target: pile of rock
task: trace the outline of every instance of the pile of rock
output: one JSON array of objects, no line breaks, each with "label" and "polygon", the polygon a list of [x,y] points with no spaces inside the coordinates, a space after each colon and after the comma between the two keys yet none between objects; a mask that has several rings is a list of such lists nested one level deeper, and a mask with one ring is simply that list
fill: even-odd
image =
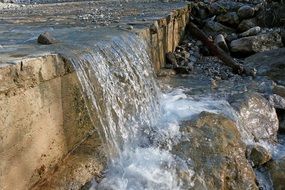
[{"label": "pile of rock", "polygon": [[[284,155],[278,158],[264,145],[279,143],[278,135],[284,135],[285,129],[285,50],[284,46],[285,32],[281,26],[285,20],[285,5],[282,1],[250,0],[219,0],[213,1],[206,0],[192,2],[192,20],[208,37],[214,43],[229,55],[236,58],[240,63],[257,69],[257,79],[247,77],[252,81],[256,81],[262,78],[272,82],[264,92],[256,93],[249,93],[254,89],[247,89],[245,93],[234,94],[231,90],[227,100],[237,115],[239,123],[234,123],[230,120],[222,116],[208,113],[202,113],[193,121],[184,123],[181,131],[185,140],[179,143],[174,147],[173,152],[182,158],[187,157],[193,160],[192,166],[196,172],[194,187],[198,189],[243,189],[247,188],[251,189],[266,188],[263,184],[256,183],[254,171],[265,170],[272,183],[273,189],[285,189],[284,167],[285,159]],[[174,52],[166,55],[167,62],[166,67],[171,68],[180,73],[190,72],[194,75],[208,77],[213,81],[219,81],[224,82],[231,81],[235,84],[242,83],[246,77],[236,75],[216,57],[212,55],[202,42],[193,38],[188,34]],[[181,173],[181,180],[190,181],[187,176]],[[208,181],[200,181],[204,177]]]},{"label": "pile of rock", "polygon": [[254,1],[242,2],[219,0],[212,3],[201,2],[197,3],[193,3],[193,22],[197,23],[203,31],[214,39],[223,50],[230,51],[233,55],[240,56],[246,56],[255,53],[278,48],[283,46],[280,28],[267,28],[261,17],[268,8],[274,6],[264,1]]}]

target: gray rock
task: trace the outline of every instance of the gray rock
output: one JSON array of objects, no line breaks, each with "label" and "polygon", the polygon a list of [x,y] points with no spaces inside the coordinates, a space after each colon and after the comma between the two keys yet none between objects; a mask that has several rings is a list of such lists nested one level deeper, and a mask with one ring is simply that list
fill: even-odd
[{"label": "gray rock", "polygon": [[57,43],[57,40],[53,37],[51,33],[47,32],[43,32],[45,33],[40,34],[37,40],[38,43],[40,44],[47,45]]},{"label": "gray rock", "polygon": [[276,108],[281,109],[285,109],[285,99],[282,97],[276,94],[273,94],[268,96],[268,100],[272,106],[274,106]]},{"label": "gray rock", "polygon": [[238,15],[241,19],[246,19],[251,18],[253,17],[255,13],[255,9],[253,7],[246,5],[244,6],[243,6],[239,8],[237,13]]},{"label": "gray rock", "polygon": [[250,143],[263,141],[270,142],[277,142],[277,133],[279,126],[277,115],[275,109],[265,98],[260,95],[256,93],[243,93],[234,95],[229,98],[229,102],[233,108],[237,111],[239,123],[238,127],[242,137],[245,141]]},{"label": "gray rock", "polygon": [[205,24],[204,29],[203,27],[203,31],[204,31],[210,35],[215,36],[218,34],[223,33],[224,35],[224,33],[228,34],[233,33],[236,31],[232,28],[231,28],[219,23],[220,22],[211,21],[213,20],[208,20]]},{"label": "gray rock", "polygon": [[271,177],[272,183],[273,181],[273,186],[274,190],[284,190],[285,188],[285,157],[282,158],[278,160],[274,160],[267,165],[268,171]]},{"label": "gray rock", "polygon": [[[269,51],[258,53],[249,57],[245,60],[245,64],[248,66],[252,66],[256,68],[257,70],[257,75],[262,76],[267,76],[272,80],[284,86],[285,86],[285,48],[279,48],[281,49],[277,49]],[[285,97],[285,88],[281,86],[276,86],[273,88],[273,92],[283,97]]]},{"label": "gray rock", "polygon": [[[209,189],[213,190],[224,189],[258,189],[255,183],[255,175],[251,167],[245,157],[245,153],[246,149],[245,144],[241,141],[239,132],[236,127],[234,122],[229,119],[217,114],[203,112],[193,121],[183,122],[180,129],[183,135],[182,139],[178,144],[173,147],[173,153],[186,160],[191,160],[190,166],[194,168],[195,174],[194,178],[195,179],[193,189]],[[192,181],[190,176],[184,175],[179,173],[178,176],[187,184]],[[205,179],[203,184],[199,179]]]},{"label": "gray rock", "polygon": [[259,145],[248,145],[247,148],[246,155],[247,159],[251,161],[252,165],[255,167],[260,166],[264,164],[269,161],[272,157],[270,153],[263,147]]},{"label": "gray rock", "polygon": [[261,30],[262,29],[258,26],[254,27],[238,35],[241,37],[253,36],[258,34]]},{"label": "gray rock", "polygon": [[254,18],[250,19],[243,20],[241,21],[238,27],[238,31],[243,32],[249,30],[249,29],[254,27],[257,26],[257,20]]},{"label": "gray rock", "polygon": [[273,33],[262,34],[255,36],[245,37],[232,41],[230,45],[231,49],[232,52],[239,53],[247,53],[245,54],[261,52],[268,50],[276,49],[282,47],[282,42],[281,37],[278,33],[272,32]]},{"label": "gray rock", "polygon": [[238,26],[238,25],[240,21],[238,16],[236,12],[231,12],[221,15],[217,16],[217,21],[228,26],[234,26],[234,27]]},{"label": "gray rock", "polygon": [[228,12],[237,11],[242,5],[243,7],[243,4],[238,2],[225,0],[219,0],[215,2],[210,4],[209,9],[209,10],[211,14],[216,15],[224,14]]},{"label": "gray rock", "polygon": [[230,42],[234,40],[238,39],[238,35],[236,33],[232,33],[232,34],[227,35],[225,39],[226,39],[227,42]]},{"label": "gray rock", "polygon": [[221,34],[220,34],[216,36],[215,40],[215,44],[225,51],[225,52],[229,52],[229,50],[227,44],[223,35]]}]

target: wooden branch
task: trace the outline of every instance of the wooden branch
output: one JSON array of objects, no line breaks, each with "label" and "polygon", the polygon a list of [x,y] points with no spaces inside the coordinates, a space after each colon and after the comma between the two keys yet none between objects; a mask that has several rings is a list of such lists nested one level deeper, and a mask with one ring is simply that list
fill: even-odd
[{"label": "wooden branch", "polygon": [[253,76],[253,78],[256,74],[256,70],[253,68],[247,68],[245,67],[241,64],[234,60],[231,56],[224,52],[221,48],[214,44],[214,42],[208,38],[206,34],[198,28],[195,24],[190,22],[188,25],[188,29],[191,35],[192,35],[202,42],[208,48],[211,53],[212,54],[220,59],[224,65],[228,66],[232,68],[234,73],[236,73],[240,75],[244,74],[246,75]]}]

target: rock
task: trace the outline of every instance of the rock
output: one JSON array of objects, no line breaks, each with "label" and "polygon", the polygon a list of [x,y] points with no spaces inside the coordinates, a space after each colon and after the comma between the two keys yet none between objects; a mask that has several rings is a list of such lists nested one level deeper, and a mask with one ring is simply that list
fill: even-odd
[{"label": "rock", "polygon": [[215,44],[217,45],[226,52],[230,52],[229,51],[227,44],[223,35],[221,34],[220,34],[216,36],[215,40]]},{"label": "rock", "polygon": [[209,7],[209,12],[213,15],[218,15],[223,14],[228,12],[237,11],[243,4],[238,2],[225,0],[218,0],[218,1],[211,3]]},{"label": "rock", "polygon": [[285,87],[280,85],[274,85],[272,91],[273,93],[278,95],[284,98],[285,98]]},{"label": "rock", "polygon": [[167,53],[166,54],[166,64],[169,64],[174,66],[175,67],[179,66],[178,65],[177,60],[174,53],[170,52],[169,52]]},{"label": "rock", "polygon": [[285,109],[285,99],[282,97],[276,94],[271,94],[273,95],[269,95],[268,100],[272,106],[274,106],[276,108],[281,109]]},{"label": "rock", "polygon": [[266,149],[259,145],[248,145],[247,148],[246,155],[247,159],[251,161],[253,166],[255,167],[260,166],[264,164],[269,161],[272,157],[271,155]]},{"label": "rock", "polygon": [[273,33],[262,34],[255,36],[244,37],[233,41],[230,44],[231,51],[235,53],[242,53],[249,54],[253,53],[262,52],[268,50],[276,49],[282,47],[282,44],[281,37],[278,33],[272,32]]},{"label": "rock", "polygon": [[255,13],[255,9],[253,7],[246,5],[241,7],[240,7],[237,12],[238,16],[242,19],[246,19],[251,18],[253,17]]},{"label": "rock", "polygon": [[225,34],[232,33],[235,31],[233,28],[232,28],[225,26],[224,25],[214,21],[210,20],[208,20],[205,24],[204,29],[203,27],[203,31],[210,35],[215,36],[222,33],[222,34],[227,33]]},{"label": "rock", "polygon": [[238,119],[239,125],[238,124],[239,130],[244,141],[249,143],[265,141],[266,142],[277,142],[277,133],[279,125],[277,115],[274,107],[270,105],[270,104],[265,98],[260,95],[256,93],[243,93],[241,94],[236,94],[231,96],[228,100],[230,104],[237,112]]},{"label": "rock", "polygon": [[40,34],[37,40],[38,43],[40,44],[47,45],[57,43],[57,41],[52,35],[50,32],[45,32],[41,34]]},{"label": "rock", "polygon": [[[264,52],[258,53],[249,57],[245,60],[245,64],[248,66],[254,66],[257,70],[257,75],[262,76],[267,76],[272,80],[284,86],[285,86],[285,74],[284,76],[285,70],[285,48],[282,48],[278,49]],[[285,92],[284,88],[281,87],[283,86],[275,86],[273,90],[275,89],[276,92],[273,92],[283,97],[285,97]]]},{"label": "rock", "polygon": [[275,160],[271,162],[267,165],[268,171],[271,177],[272,183],[273,181],[273,186],[274,190],[284,190],[285,188],[285,157],[281,158],[283,159]]},{"label": "rock", "polygon": [[226,41],[230,43],[232,41],[238,39],[238,35],[235,33],[233,33],[226,36]]},{"label": "rock", "polygon": [[257,16],[257,20],[259,25],[263,27],[280,27],[284,26],[285,22],[285,10],[284,1],[282,4],[281,2],[277,3],[276,2],[274,3],[267,3],[267,4],[260,12]]},{"label": "rock", "polygon": [[254,18],[250,19],[242,20],[238,26],[238,31],[243,32],[249,30],[249,29],[254,27],[257,26],[257,20]]},{"label": "rock", "polygon": [[231,26],[235,27],[238,26],[238,25],[240,21],[238,15],[237,16],[236,12],[231,12],[221,15],[217,16],[217,21],[227,26]]},{"label": "rock", "polygon": [[238,35],[241,37],[253,36],[258,34],[261,30],[262,29],[258,26],[254,27]]},{"label": "rock", "polygon": [[[202,112],[197,118],[196,120],[183,123],[180,129],[183,135],[181,142],[174,146],[173,151],[174,153],[185,160],[189,160],[190,164],[194,169],[195,173],[194,180],[195,178],[193,189],[209,189],[213,190],[224,189],[258,189],[255,183],[255,175],[251,167],[245,157],[245,144],[240,140],[240,135],[236,127],[234,122],[220,115],[206,112]],[[187,182],[187,176],[182,176],[182,180]],[[203,180],[198,180],[202,178]]]}]

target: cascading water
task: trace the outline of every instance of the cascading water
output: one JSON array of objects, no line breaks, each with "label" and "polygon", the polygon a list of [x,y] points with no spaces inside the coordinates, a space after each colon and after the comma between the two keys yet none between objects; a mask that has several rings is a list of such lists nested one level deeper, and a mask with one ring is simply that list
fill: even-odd
[{"label": "cascading water", "polygon": [[216,101],[208,99],[203,99],[200,101],[195,100],[187,96],[180,88],[165,94],[161,93],[157,86],[149,57],[147,51],[146,43],[142,40],[135,36],[130,35],[113,39],[111,43],[106,44],[102,43],[90,48],[83,50],[75,50],[68,57],[71,61],[76,71],[82,87],[86,100],[87,106],[95,126],[102,129],[101,136],[105,143],[110,162],[101,183],[93,185],[98,189],[181,189],[190,188],[193,184],[191,180],[184,184],[179,178],[179,174],[188,175],[190,180],[194,174],[193,170],[189,166],[190,160],[183,160],[175,155],[171,154],[171,149],[180,138],[179,123],[182,120],[187,120],[203,111],[219,113],[224,113],[230,106],[226,101],[220,100]]}]

